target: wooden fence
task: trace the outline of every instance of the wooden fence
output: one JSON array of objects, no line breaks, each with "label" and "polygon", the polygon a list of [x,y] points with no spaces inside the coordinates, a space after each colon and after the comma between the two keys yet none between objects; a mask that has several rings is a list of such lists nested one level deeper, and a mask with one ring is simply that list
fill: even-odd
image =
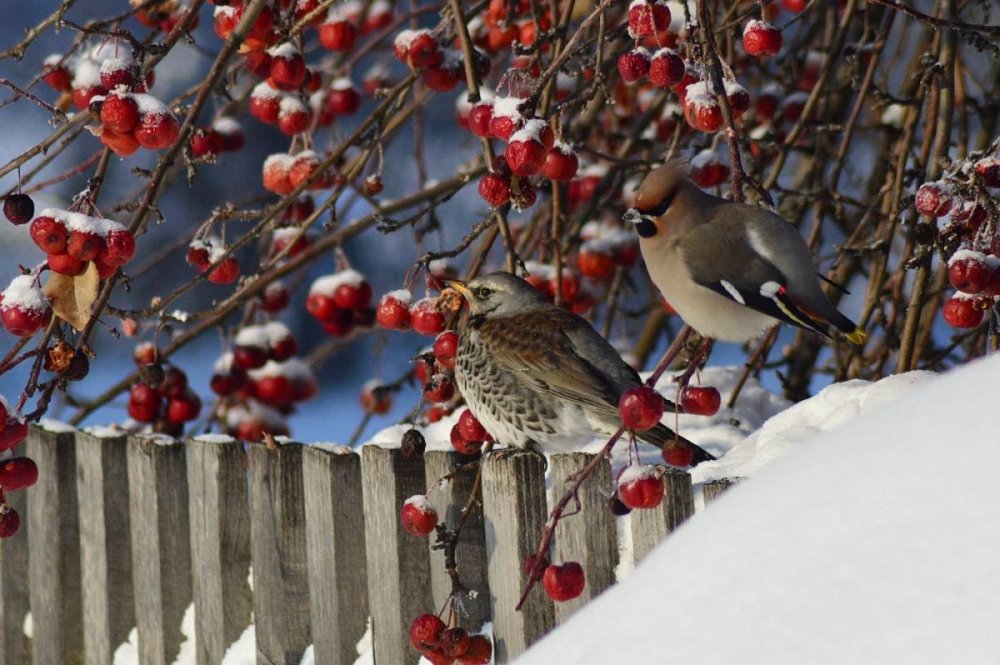
[{"label": "wooden fence", "polygon": [[[421,459],[405,459],[397,449],[366,446],[359,452],[333,446],[282,444],[276,451],[218,436],[181,442],[163,436],[129,437],[56,428],[32,428],[25,452],[39,464],[39,483],[7,497],[22,516],[21,532],[0,542],[0,664],[109,664],[133,627],[137,627],[140,663],[160,665],[174,662],[182,642],[181,619],[188,605],[195,604],[197,663],[216,664],[252,620],[255,626],[258,663],[296,664],[311,643],[317,664],[353,664],[357,645],[371,619],[376,663],[391,665],[416,662],[419,654],[407,644],[407,627],[416,615],[441,609],[451,589],[441,551],[430,549],[431,540],[404,533],[397,516],[404,500],[431,487],[456,465],[455,453],[429,450]],[[523,562],[536,546],[548,515],[544,462],[534,454],[487,458],[483,471],[483,514],[465,525],[457,554],[463,582],[479,593],[466,604],[468,629],[492,620],[496,662],[508,662],[613,582],[620,551],[616,523],[607,506],[612,469],[605,463],[580,489],[580,515],[560,521],[556,536],[556,557],[581,562],[588,582],[582,598],[555,605],[536,587],[521,613],[513,610],[526,582]],[[638,560],[695,510],[690,476],[680,471],[667,474],[667,496],[659,508],[631,513],[631,551]],[[472,490],[473,472],[469,468],[429,493],[440,514],[452,524]],[[578,453],[553,456],[550,471],[555,497],[591,457]],[[33,619],[30,639],[22,630],[28,611]],[[711,498],[727,485],[721,483],[704,491]]]}]

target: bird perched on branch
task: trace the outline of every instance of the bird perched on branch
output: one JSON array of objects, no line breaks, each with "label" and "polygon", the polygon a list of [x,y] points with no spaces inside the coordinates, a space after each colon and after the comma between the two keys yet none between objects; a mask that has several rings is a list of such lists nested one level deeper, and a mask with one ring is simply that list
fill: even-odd
[{"label": "bird perched on branch", "polygon": [[[550,303],[527,282],[511,274],[499,272],[479,277],[469,282],[451,281],[447,284],[469,303],[469,319],[460,334],[455,370],[456,382],[472,413],[498,442],[541,452],[566,452],[578,449],[596,434],[610,436],[622,426],[618,408],[619,400],[624,391],[643,385],[638,373],[623,361],[617,351],[582,318]],[[635,433],[639,438],[660,448],[689,447],[695,463],[714,458],[707,452],[660,423],[653,428]]]},{"label": "bird perched on branch", "polygon": [[834,328],[858,345],[866,334],[832,304],[822,290],[811,252],[798,231],[781,217],[760,207],[724,200],[703,191],[687,178],[682,163],[669,162],[646,175],[635,196],[635,207],[625,213],[625,219],[635,224],[646,266],[654,283],[685,322],[704,336],[735,342],[747,341],[780,321],[828,336]]}]

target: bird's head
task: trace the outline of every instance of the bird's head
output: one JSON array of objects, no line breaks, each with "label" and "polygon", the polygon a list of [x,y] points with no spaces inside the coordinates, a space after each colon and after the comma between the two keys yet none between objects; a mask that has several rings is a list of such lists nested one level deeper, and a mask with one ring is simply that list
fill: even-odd
[{"label": "bird's head", "polygon": [[504,272],[496,272],[478,277],[468,282],[453,280],[446,282],[447,286],[458,292],[469,303],[470,315],[488,318],[511,316],[547,304],[545,298],[526,281],[512,274]]},{"label": "bird's head", "polygon": [[639,186],[635,194],[635,205],[624,214],[623,219],[634,224],[639,235],[644,239],[651,239],[661,234],[664,229],[665,222],[664,218],[671,209],[678,192],[687,181],[685,164],[678,160],[672,160],[648,173]]}]

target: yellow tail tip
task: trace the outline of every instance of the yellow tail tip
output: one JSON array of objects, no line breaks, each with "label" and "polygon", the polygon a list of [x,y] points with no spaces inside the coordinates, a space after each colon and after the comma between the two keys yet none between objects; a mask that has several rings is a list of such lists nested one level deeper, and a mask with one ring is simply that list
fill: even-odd
[{"label": "yellow tail tip", "polygon": [[852,332],[845,335],[848,340],[852,343],[858,345],[863,344],[867,336],[867,334],[864,330],[859,327]]}]

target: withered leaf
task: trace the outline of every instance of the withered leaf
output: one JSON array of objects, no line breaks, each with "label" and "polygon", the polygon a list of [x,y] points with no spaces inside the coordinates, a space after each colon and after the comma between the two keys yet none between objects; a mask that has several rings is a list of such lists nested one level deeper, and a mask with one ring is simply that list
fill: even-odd
[{"label": "withered leaf", "polygon": [[53,312],[77,330],[82,331],[91,318],[91,308],[98,295],[99,277],[97,269],[94,263],[90,262],[84,272],[76,276],[68,276],[57,273],[52,273],[43,290],[51,305]]},{"label": "withered leaf", "polygon": [[43,367],[47,371],[61,373],[68,369],[77,351],[70,345],[64,341],[60,341],[49,349]]}]

